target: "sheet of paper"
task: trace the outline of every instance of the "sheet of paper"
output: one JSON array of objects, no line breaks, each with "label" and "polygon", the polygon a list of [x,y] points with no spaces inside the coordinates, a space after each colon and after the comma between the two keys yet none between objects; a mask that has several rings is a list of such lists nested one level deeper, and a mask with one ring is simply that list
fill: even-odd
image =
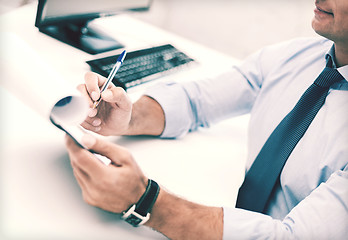
[{"label": "sheet of paper", "polygon": [[[89,108],[87,100],[77,91],[75,87],[61,77],[47,64],[22,40],[15,35],[10,33],[2,33],[2,44],[7,47],[2,47],[0,65],[2,70],[1,77],[1,85],[8,90],[43,117],[51,122],[56,126],[67,133],[82,147],[81,140],[85,132],[80,125],[88,115]],[[97,153],[93,153],[100,161],[107,165],[111,163],[109,159]]]},{"label": "sheet of paper", "polygon": [[1,52],[0,56],[1,78],[0,82],[3,87],[8,90],[27,105],[33,109],[44,118],[49,120],[53,112],[57,120],[61,121],[62,123],[76,125],[82,122],[87,116],[89,107],[86,99],[77,91],[75,86],[66,81],[47,64],[39,56],[26,42],[15,35],[14,33],[1,33]]}]

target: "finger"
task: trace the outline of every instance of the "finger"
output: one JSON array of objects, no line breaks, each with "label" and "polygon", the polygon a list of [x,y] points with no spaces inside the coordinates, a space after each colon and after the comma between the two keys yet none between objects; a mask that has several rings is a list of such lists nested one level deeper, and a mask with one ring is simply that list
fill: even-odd
[{"label": "finger", "polygon": [[100,126],[95,126],[89,121],[85,120],[85,122],[81,123],[81,126],[86,129],[94,132],[99,132],[101,130],[101,126],[99,125]]},{"label": "finger", "polygon": [[83,198],[86,203],[91,204],[93,203],[90,201],[90,190],[89,185],[91,184],[90,181],[91,180],[87,174],[82,170],[72,163],[73,169],[73,173],[78,184],[82,192]]},{"label": "finger", "polygon": [[73,169],[73,173],[82,191],[86,191],[87,190],[86,186],[86,182],[90,180],[89,179],[87,175],[78,168],[77,167]]},{"label": "finger", "polygon": [[88,117],[90,117],[91,118],[96,116],[97,114],[97,109],[93,109],[92,107],[94,102],[91,97],[87,91],[86,86],[85,84],[81,84],[77,86],[77,90],[85,97],[87,98],[85,99],[88,99],[89,104],[90,108],[88,113]]},{"label": "finger", "polygon": [[[73,161],[73,164],[87,174],[89,177],[94,178],[98,178],[103,175],[105,165],[98,160],[91,152],[78,146],[73,139],[71,139],[67,134],[66,139],[66,144],[71,161]],[[83,141],[82,144],[86,144]],[[86,139],[85,142],[87,142]]]},{"label": "finger", "polygon": [[90,203],[91,203],[90,199],[89,188],[88,188],[86,183],[80,178],[78,173],[74,170],[74,174],[76,181],[77,179],[78,185],[79,185],[82,192],[83,198],[85,202],[89,204]]},{"label": "finger", "polygon": [[71,161],[71,165],[74,172],[75,177],[77,177],[81,180],[86,181],[88,181],[90,178],[87,173],[80,169],[74,162],[75,161]]},{"label": "finger", "polygon": [[96,127],[100,126],[102,122],[100,118],[95,118],[91,121],[91,125],[95,127]]},{"label": "finger", "polygon": [[86,120],[84,121],[92,127],[96,127],[101,126],[102,122],[101,118],[95,117],[88,117],[85,119]]},{"label": "finger", "polygon": [[127,165],[131,160],[132,158],[131,154],[124,148],[120,146],[104,140],[100,139],[88,134],[87,134],[82,137],[82,141],[83,143],[87,148],[92,150],[106,157],[107,157],[117,166]]},{"label": "finger", "polygon": [[88,92],[87,93],[86,85],[84,84],[80,84],[77,86],[77,90],[84,96],[91,101],[92,101],[90,96]]},{"label": "finger", "polygon": [[116,104],[116,105],[122,109],[130,109],[132,105],[132,103],[129,97],[123,88],[119,87],[116,87],[105,90],[101,95],[103,100],[107,102],[111,102]]},{"label": "finger", "polygon": [[93,101],[95,101],[99,99],[100,95],[100,88],[106,80],[105,78],[95,73],[91,72],[87,72],[85,75],[85,82],[87,91]]},{"label": "finger", "polygon": [[[89,111],[88,116],[88,117],[92,118],[96,116],[98,112],[97,109],[98,108],[91,108]],[[92,107],[93,106],[93,102],[91,106]]]},{"label": "finger", "polygon": [[86,191],[87,189],[87,182],[91,181],[90,180],[90,177],[82,170],[75,164],[74,165],[74,161],[70,158],[71,164],[73,171],[74,176],[76,180],[82,191]]}]

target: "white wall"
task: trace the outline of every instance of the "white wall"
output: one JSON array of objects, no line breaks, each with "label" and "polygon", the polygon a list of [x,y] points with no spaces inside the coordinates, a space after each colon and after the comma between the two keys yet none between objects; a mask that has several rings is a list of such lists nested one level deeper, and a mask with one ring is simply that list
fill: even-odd
[{"label": "white wall", "polygon": [[149,13],[136,14],[138,18],[198,42],[215,49],[226,53],[238,58],[243,58],[263,46],[301,36],[316,36],[311,27],[311,20],[313,16],[314,4],[314,0],[155,0]]},{"label": "white wall", "polygon": [[[149,12],[133,14],[135,17],[198,42],[219,51],[224,52],[235,57],[242,59],[263,46],[297,37],[308,36],[316,36],[311,27],[311,20],[313,16],[314,4],[315,0],[154,0],[153,4]],[[0,0],[0,13],[7,11],[18,6],[36,0]]]}]

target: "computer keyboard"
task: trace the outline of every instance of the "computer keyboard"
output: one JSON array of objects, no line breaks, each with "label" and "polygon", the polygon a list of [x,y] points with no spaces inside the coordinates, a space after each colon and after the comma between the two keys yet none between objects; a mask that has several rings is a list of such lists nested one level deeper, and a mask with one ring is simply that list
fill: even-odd
[{"label": "computer keyboard", "polygon": [[[195,61],[191,58],[170,44],[159,46],[139,50],[127,53],[125,60],[113,80],[113,82],[116,86],[120,86],[126,89],[130,88],[148,81],[150,81],[169,73],[180,69],[189,65]],[[108,76],[119,55],[116,55],[87,61],[92,70],[106,77]]]}]

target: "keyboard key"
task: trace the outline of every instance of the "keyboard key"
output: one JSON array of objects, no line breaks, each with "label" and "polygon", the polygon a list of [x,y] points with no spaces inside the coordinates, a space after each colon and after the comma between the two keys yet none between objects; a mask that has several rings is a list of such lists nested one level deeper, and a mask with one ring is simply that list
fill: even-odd
[{"label": "keyboard key", "polygon": [[[195,61],[184,53],[180,51],[170,44],[160,46],[144,49],[127,53],[126,58],[112,82],[117,86],[121,86],[125,89],[144,83],[143,82],[151,80],[151,76],[168,74],[169,70],[179,70],[181,67],[186,66]],[[90,66],[92,70],[106,77],[108,76],[119,55],[111,56],[93,60],[87,62]]]}]

